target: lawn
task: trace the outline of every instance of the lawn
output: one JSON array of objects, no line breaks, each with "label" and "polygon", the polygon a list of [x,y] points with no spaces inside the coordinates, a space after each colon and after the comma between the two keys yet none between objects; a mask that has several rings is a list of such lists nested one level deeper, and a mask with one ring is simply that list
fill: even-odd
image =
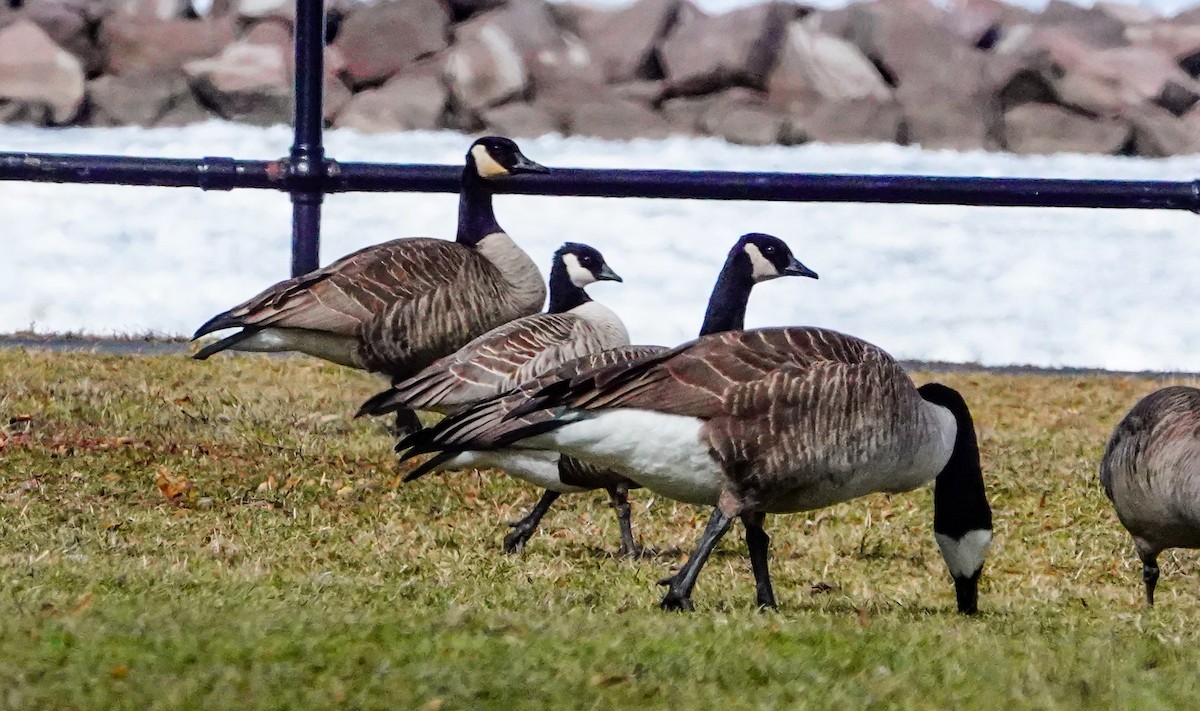
[{"label": "lawn", "polygon": [[1200,701],[1200,590],[1192,552],[1165,554],[1156,610],[1145,608],[1133,548],[1097,484],[1097,462],[1112,426],[1137,398],[1162,384],[1151,379],[962,373],[937,377],[962,391],[974,408],[996,522],[996,542],[985,570],[978,617],[956,615],[952,587],[932,539],[930,491],[869,498],[812,513],[768,518],[778,612],[753,610],[753,583],[740,534],[727,536],[699,580],[692,615],[659,612],[657,580],[685,559],[708,513],[635,491],[634,526],[649,553],[639,560],[619,560],[617,523],[603,493],[563,497],[520,557],[499,552],[506,523],[535,502],[537,491],[493,472],[455,473],[403,485],[383,423],[349,419],[356,406],[379,386],[370,376],[303,358],[220,357],[201,364],[179,356],[111,356],[0,350],[0,708],[387,708],[391,709],[648,708],[1195,708]]}]

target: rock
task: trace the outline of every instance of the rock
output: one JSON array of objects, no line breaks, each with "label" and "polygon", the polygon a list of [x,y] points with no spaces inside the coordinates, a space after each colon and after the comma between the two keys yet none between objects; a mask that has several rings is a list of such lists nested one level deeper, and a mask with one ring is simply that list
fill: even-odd
[{"label": "rock", "polygon": [[525,103],[511,103],[485,110],[481,114],[481,118],[488,131],[500,135],[519,138],[524,137],[535,137],[551,133],[565,133],[565,128],[550,113]]},{"label": "rock", "polygon": [[892,91],[873,64],[851,43],[820,31],[800,20],[789,24],[777,63],[766,82],[770,103],[785,113],[795,116],[804,116],[826,102],[871,98],[881,101],[891,101]]},{"label": "rock", "polygon": [[524,60],[510,36],[498,27],[489,27],[470,38],[465,38],[457,42],[449,53],[445,66],[445,75],[451,92],[457,102],[469,110],[477,110],[501,104],[524,94],[528,83],[528,73]]},{"label": "rock", "polygon": [[660,115],[667,121],[672,133],[688,135],[698,135],[703,133],[702,122],[705,113],[712,102],[711,96],[686,96],[670,98],[662,102],[659,108]]},{"label": "rock", "polygon": [[640,137],[663,138],[669,134],[669,127],[666,120],[644,105],[618,97],[612,90],[601,84],[582,81],[567,81],[538,92],[532,106],[550,116],[567,134],[581,135],[611,140],[627,140]]},{"label": "rock", "polygon": [[508,0],[448,0],[455,22],[461,22],[476,14],[499,7],[505,4]]},{"label": "rock", "polygon": [[1115,19],[1127,28],[1134,25],[1145,24],[1161,20],[1161,15],[1152,9],[1122,2],[1109,2],[1099,1],[1094,4],[1095,9]]},{"label": "rock", "polygon": [[1123,22],[1098,7],[1085,8],[1066,0],[1050,0],[1041,14],[1036,17],[1037,27],[1051,27],[1068,33],[1098,48],[1111,48],[1125,46],[1129,43],[1125,38],[1125,26]]},{"label": "rock", "polygon": [[1000,118],[985,55],[950,30],[940,12],[923,0],[892,0],[848,7],[839,23],[828,24],[823,18],[819,26],[836,29],[840,23],[844,38],[854,44],[878,69],[885,82],[895,86],[894,95],[902,110],[908,142],[931,148],[971,149],[994,145],[993,128]]},{"label": "rock", "polygon": [[640,0],[618,11],[589,13],[580,20],[580,36],[599,65],[605,80],[611,83],[658,78],[663,75],[656,56],[656,49],[676,20],[683,0]]},{"label": "rock", "polygon": [[269,19],[285,22],[290,25],[294,24],[296,5],[295,0],[233,0],[231,9],[242,20],[251,22]]},{"label": "rock", "polygon": [[442,127],[449,96],[449,92],[440,75],[439,67],[427,63],[394,76],[378,89],[365,90],[354,95],[336,117],[335,126],[353,128],[366,133],[413,130],[434,130]]},{"label": "rock", "polygon": [[168,20],[184,18],[191,6],[189,0],[108,0],[108,11],[112,13],[151,19]]},{"label": "rock", "polygon": [[1129,111],[1127,117],[1133,127],[1133,141],[1134,151],[1137,155],[1145,157],[1166,157],[1200,152],[1200,135],[1195,130],[1197,123],[1194,119],[1183,120],[1166,110],[1152,105],[1148,105]]},{"label": "rock", "polygon": [[999,0],[952,0],[946,5],[945,24],[951,31],[969,44],[980,49],[989,49],[1003,36],[1015,27],[1029,24],[1033,21],[1034,13],[1024,8],[1008,4]]},{"label": "rock", "polygon": [[1180,24],[1161,22],[1126,28],[1126,34],[1132,45],[1157,50],[1171,57],[1193,76],[1200,74],[1200,24]]},{"label": "rock", "polygon": [[481,14],[456,27],[456,47],[463,42],[480,42],[487,36],[503,35],[520,57],[527,73],[529,83],[535,87],[548,87],[567,82],[602,83],[603,77],[600,68],[592,59],[590,52],[579,38],[559,25],[551,6],[540,0],[511,0],[502,8]]},{"label": "rock", "polygon": [[618,84],[608,85],[613,94],[619,98],[631,101],[649,107],[656,107],[666,93],[666,84],[661,80],[638,80]]},{"label": "rock", "polygon": [[165,73],[154,72],[130,74],[121,76],[106,75],[88,83],[87,88],[92,110],[91,120],[94,125],[105,126],[135,125],[145,127],[157,125],[169,114],[181,117],[191,109],[190,113],[201,117],[205,115],[195,98],[185,75],[181,73]]},{"label": "rock", "polygon": [[108,49],[106,73],[113,74],[160,72],[179,72],[187,62],[216,55],[235,40],[235,25],[232,17],[190,20],[165,20],[135,16],[113,15],[104,20],[100,28],[100,43]]},{"label": "rock", "polygon": [[270,125],[290,122],[292,108],[291,85],[286,54],[278,46],[238,42],[228,46],[216,57],[188,62],[184,68],[197,95],[210,105],[225,119],[261,125]]},{"label": "rock", "polygon": [[812,141],[827,143],[850,143],[899,142],[903,116],[899,105],[892,99],[882,99],[875,97],[861,97],[852,99],[836,100],[821,103],[812,112],[802,116],[790,116],[784,130],[783,143],[801,143]]},{"label": "rock", "polygon": [[1167,55],[1145,47],[1123,47],[1087,52],[1059,65],[1065,70],[1061,76],[1050,80],[1061,103],[1101,115],[1121,114],[1125,109],[1154,102],[1180,116],[1200,99],[1200,85],[1190,77]]},{"label": "rock", "polygon": [[20,18],[28,19],[38,25],[59,46],[76,56],[82,63],[87,74],[94,75],[101,71],[104,61],[104,50],[93,41],[92,32],[93,19],[89,16],[89,8],[84,2],[53,0],[26,0],[19,9],[0,19],[0,24],[6,24]]},{"label": "rock", "polygon": [[659,51],[665,76],[676,93],[686,94],[708,93],[731,86],[745,86],[761,89],[765,87],[767,75],[773,66],[788,23],[796,14],[792,7],[779,3],[768,3],[735,10],[721,15],[711,16],[694,11],[678,13],[678,19],[662,43]]},{"label": "rock", "polygon": [[362,6],[351,13],[343,22],[334,44],[345,57],[345,73],[349,84],[355,88],[382,82],[417,59],[431,55],[448,46],[450,15],[448,8],[439,0],[391,0]]},{"label": "rock", "polygon": [[1059,106],[1036,103],[1026,103],[1007,111],[1003,118],[1003,137],[1005,147],[1011,151],[1024,154],[1047,154],[1062,152],[1114,155],[1119,153],[1129,141],[1131,131],[1128,123],[1113,119],[1095,119]]},{"label": "rock", "polygon": [[724,138],[732,143],[746,145],[771,145],[781,141],[786,123],[785,117],[768,106],[764,94],[743,88],[733,88],[712,96],[701,119],[700,126],[707,133]]},{"label": "rock", "polygon": [[278,46],[289,52],[293,52],[294,45],[291,25],[276,19],[272,19],[253,23],[241,40],[250,44],[265,44]]},{"label": "rock", "polygon": [[55,43],[43,30],[31,21],[21,19],[0,30],[0,98],[9,103],[6,112],[39,123],[65,124],[74,118],[79,111],[85,97],[85,80],[83,68],[78,59]]}]

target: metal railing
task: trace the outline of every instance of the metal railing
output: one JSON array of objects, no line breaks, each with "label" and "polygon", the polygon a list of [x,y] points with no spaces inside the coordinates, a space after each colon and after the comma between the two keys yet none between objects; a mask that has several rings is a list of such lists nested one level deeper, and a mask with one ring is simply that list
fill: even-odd
[{"label": "metal railing", "polygon": [[[323,143],[323,97],[325,18],[323,0],[296,0],[294,141],[288,157],[273,161],[255,161],[221,157],[186,159],[30,153],[0,153],[0,180],[182,187],[221,190],[240,188],[274,189],[289,193],[293,204],[292,274],[301,275],[318,267],[321,205],[326,193],[365,191],[458,192],[462,166],[365,163],[341,163],[325,158]],[[817,202],[853,202],[1189,210],[1200,214],[1200,181],[1142,181],[721,172],[709,171],[554,169],[551,174],[517,176],[496,186],[499,193],[541,195]]]}]

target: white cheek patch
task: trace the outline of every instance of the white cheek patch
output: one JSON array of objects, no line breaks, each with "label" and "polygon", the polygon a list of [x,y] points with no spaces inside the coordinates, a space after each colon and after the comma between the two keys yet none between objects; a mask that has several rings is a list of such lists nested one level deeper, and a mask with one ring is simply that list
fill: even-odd
[{"label": "white cheek patch", "polygon": [[774,264],[764,257],[759,249],[755,244],[744,244],[744,249],[750,260],[752,265],[752,277],[755,282],[759,282],[777,278],[781,276]]},{"label": "white cheek patch", "polygon": [[572,283],[578,287],[582,288],[597,281],[595,275],[589,270],[585,268],[579,263],[578,258],[573,254],[567,253],[562,255],[562,259]]},{"label": "white cheek patch", "polygon": [[992,540],[992,532],[984,529],[978,529],[967,532],[959,539],[955,539],[947,535],[935,533],[935,539],[949,570],[954,577],[959,578],[970,577],[982,567],[988,549]]},{"label": "white cheek patch", "polygon": [[475,163],[477,172],[482,178],[492,178],[510,174],[508,170],[495,160],[483,145],[476,145],[470,151]]}]

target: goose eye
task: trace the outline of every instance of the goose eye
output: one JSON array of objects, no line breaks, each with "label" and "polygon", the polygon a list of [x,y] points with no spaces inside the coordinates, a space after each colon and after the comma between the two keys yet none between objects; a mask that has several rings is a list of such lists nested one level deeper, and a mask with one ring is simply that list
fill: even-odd
[{"label": "goose eye", "polygon": [[774,254],[776,250],[775,246],[771,245],[768,245],[763,248],[763,252],[768,255]]}]

